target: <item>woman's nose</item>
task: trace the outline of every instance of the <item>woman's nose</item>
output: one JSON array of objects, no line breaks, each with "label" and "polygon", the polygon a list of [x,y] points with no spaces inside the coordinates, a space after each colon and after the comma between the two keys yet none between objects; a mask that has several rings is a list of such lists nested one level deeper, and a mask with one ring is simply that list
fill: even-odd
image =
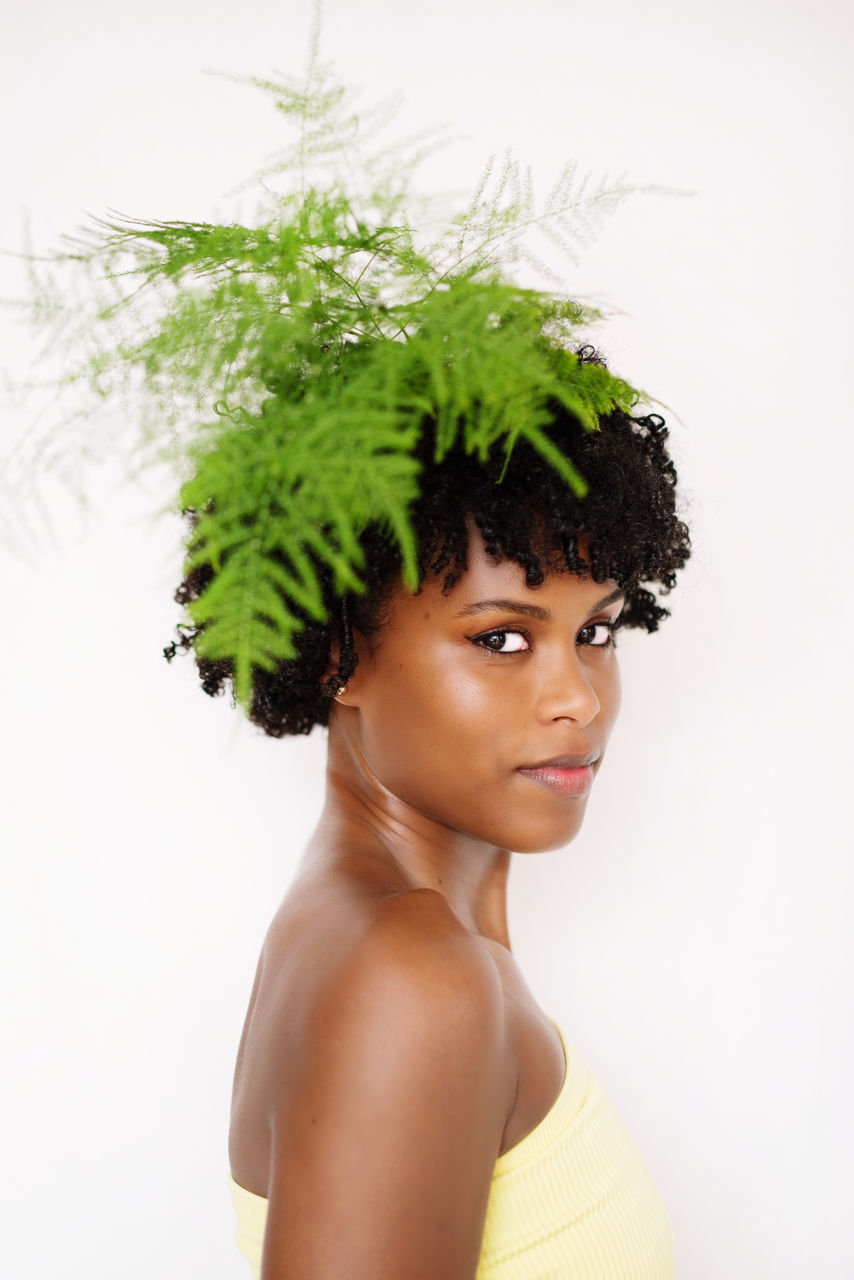
[{"label": "woman's nose", "polygon": [[562,654],[560,661],[555,660],[549,667],[540,690],[539,705],[540,716],[545,721],[566,719],[581,727],[588,725],[600,711],[600,700],[574,645],[571,652]]}]

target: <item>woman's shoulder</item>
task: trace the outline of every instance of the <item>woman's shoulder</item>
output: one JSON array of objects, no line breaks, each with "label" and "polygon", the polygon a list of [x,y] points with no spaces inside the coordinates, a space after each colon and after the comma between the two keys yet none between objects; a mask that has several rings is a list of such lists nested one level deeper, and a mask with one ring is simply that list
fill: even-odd
[{"label": "woman's shoulder", "polygon": [[401,1049],[401,1037],[409,1034],[419,1045],[424,1039],[424,1028],[469,1041],[473,1054],[488,1046],[479,1042],[494,1039],[503,1021],[503,1001],[501,983],[495,967],[476,936],[466,929],[441,894],[429,889],[414,889],[392,895],[373,905],[369,920],[337,949],[333,944],[329,967],[313,989],[313,1004],[309,1021],[318,1031],[326,1025],[338,1031],[352,1022],[349,1032],[356,1044],[360,1037],[378,1033],[389,1042],[388,1051]]},{"label": "woman's shoulder", "polygon": [[[288,985],[282,986],[281,1003],[266,1006],[275,1034],[276,1069],[267,1072],[260,1142],[258,1174],[247,1165],[231,1170],[238,1182],[268,1199],[264,1252],[270,1270],[299,1258],[303,1274],[403,1274],[415,1255],[432,1275],[475,1275],[492,1174],[512,1096],[503,1049],[503,1001],[493,966],[439,894],[415,889],[374,903],[358,927],[331,914],[313,940],[302,935]],[[287,930],[270,936],[265,962],[282,959]]]},{"label": "woman's shoulder", "polygon": [[492,1100],[495,1132],[499,1141],[514,1095],[501,982],[493,961],[474,933],[468,931],[439,892],[421,888],[383,895],[342,896],[340,886],[298,891],[283,903],[265,938],[235,1073],[230,1152],[235,1178],[251,1189],[265,1195],[265,1172],[270,1166],[269,1136],[272,1117],[286,1117],[294,1100],[305,1096],[310,1079],[312,1095],[328,1088],[336,1099],[345,1088],[350,1098],[371,1097],[369,1082],[385,1081],[384,1089],[415,1098],[426,1089],[426,1068],[438,1080],[446,1068],[457,1078],[478,1082]]},{"label": "woman's shoulder", "polygon": [[293,1020],[296,991],[301,993],[298,1005],[309,1022],[325,1016],[337,1017],[340,1005],[356,997],[391,1000],[402,998],[468,1004],[470,1015],[481,1009],[484,1018],[501,1016],[503,1006],[501,979],[480,937],[466,928],[442,894],[429,888],[413,888],[391,893],[343,891],[339,887],[306,889],[291,902],[286,900],[266,936],[261,965],[269,970],[274,1004],[283,1020]]}]

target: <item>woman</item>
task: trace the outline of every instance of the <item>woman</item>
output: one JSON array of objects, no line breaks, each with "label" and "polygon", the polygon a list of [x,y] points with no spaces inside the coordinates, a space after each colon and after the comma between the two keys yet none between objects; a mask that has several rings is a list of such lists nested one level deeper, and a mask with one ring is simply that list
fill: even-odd
[{"label": "woman", "polygon": [[[510,952],[505,901],[510,856],[561,847],[576,835],[619,708],[619,677],[613,637],[621,625],[655,630],[666,613],[648,587],[671,588],[690,551],[660,417],[631,415],[642,396],[576,340],[577,330],[598,314],[574,301],[520,287],[500,269],[503,249],[516,262],[527,226],[545,227],[559,244],[584,234],[627,189],[578,185],[568,165],[540,212],[511,160],[437,239],[425,243],[405,211],[407,167],[393,147],[383,169],[353,160],[358,120],[339,119],[339,100],[312,62],[304,86],[258,82],[300,129],[279,170],[296,174],[293,190],[277,197],[269,189],[253,223],[99,221],[34,275],[36,324],[78,322],[89,386],[120,404],[182,474],[179,507],[191,520],[180,600],[191,620],[165,652],[193,649],[207,693],[228,685],[251,719],[273,737],[329,724],[328,789],[322,817],[263,947],[236,1064],[229,1152],[239,1243],[260,1280],[596,1280],[664,1280],[674,1272],[668,1215],[638,1152],[567,1038],[535,1002]],[[91,281],[71,305],[48,307],[55,267]],[[372,190],[341,191],[340,172],[370,175]],[[309,160],[333,164],[326,187],[305,177]],[[72,367],[61,384],[74,394],[82,371]]]},{"label": "woman", "polygon": [[[651,1178],[597,1083],[533,997],[512,955],[507,927],[506,886],[511,856],[564,846],[576,836],[617,715],[621,693],[614,634],[625,624],[654,630],[665,613],[642,582],[670,585],[688,554],[687,529],[674,513],[675,479],[660,418],[611,413],[591,434],[555,405],[549,438],[578,464],[591,488],[582,500],[529,445],[517,447],[499,484],[499,462],[482,464],[458,450],[431,466],[431,431],[421,437],[421,494],[414,513],[422,580],[415,594],[402,583],[399,551],[375,529],[365,536],[368,594],[329,600],[330,621],[304,632],[300,657],[262,680],[251,717],[269,733],[306,728],[306,708],[329,726],[327,792],[321,820],[264,941],[237,1059],[229,1143],[230,1185],[239,1224],[238,1243],[263,1280],[353,1278],[665,1277],[673,1274],[671,1227]],[[200,662],[210,693],[225,670]],[[204,585],[185,583],[184,599]]]}]

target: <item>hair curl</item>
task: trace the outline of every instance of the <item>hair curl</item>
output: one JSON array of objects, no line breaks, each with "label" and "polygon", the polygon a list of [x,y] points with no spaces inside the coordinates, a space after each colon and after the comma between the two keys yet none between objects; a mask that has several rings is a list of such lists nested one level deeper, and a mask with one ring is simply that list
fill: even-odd
[{"label": "hair curl", "polygon": [[[434,438],[430,423],[425,423],[417,452],[421,463],[420,494],[412,513],[419,549],[419,583],[429,574],[444,575],[443,590],[448,593],[466,569],[469,519],[475,521],[490,554],[517,562],[524,569],[527,586],[537,587],[551,570],[562,569],[602,582],[614,578],[626,593],[621,625],[655,631],[669,612],[644,584],[659,584],[663,594],[669,592],[691,553],[689,529],[676,513],[676,470],[667,450],[668,429],[658,414],[634,417],[618,410],[600,418],[600,430],[589,432],[557,402],[552,403],[547,434],[576,466],[590,486],[584,498],[578,498],[550,465],[526,442],[517,442],[505,471],[504,451],[482,462],[456,447],[438,465],[433,458]],[[356,668],[352,631],[356,629],[370,641],[382,627],[384,607],[401,574],[400,552],[379,527],[371,526],[360,538],[365,554],[364,595],[336,596],[329,572],[317,565],[329,618],[323,624],[304,616],[304,629],[296,636],[297,658],[281,662],[275,671],[255,670],[249,719],[272,737],[310,732],[316,724],[327,725],[333,696]],[[196,658],[202,689],[211,696],[222,693],[234,674],[231,661]],[[215,574],[207,562],[194,569],[179,586],[174,599],[183,606],[201,595]],[[179,640],[163,648],[169,662],[179,649],[190,650],[201,629],[178,625]],[[341,652],[335,676],[325,679],[336,640]],[[579,350],[580,359],[603,363],[591,346]],[[578,554],[578,534],[586,535],[589,564]],[[183,513],[193,529],[198,515],[190,508]]]}]

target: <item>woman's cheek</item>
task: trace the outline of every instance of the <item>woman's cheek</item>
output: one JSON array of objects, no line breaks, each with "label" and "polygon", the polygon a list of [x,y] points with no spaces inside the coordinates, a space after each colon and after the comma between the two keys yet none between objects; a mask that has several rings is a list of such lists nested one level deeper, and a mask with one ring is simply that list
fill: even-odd
[{"label": "woman's cheek", "polygon": [[456,708],[464,719],[475,713],[481,712],[488,708],[490,700],[490,692],[494,693],[494,687],[490,687],[490,682],[484,681],[479,673],[463,672],[454,674],[445,686],[449,708]]}]

